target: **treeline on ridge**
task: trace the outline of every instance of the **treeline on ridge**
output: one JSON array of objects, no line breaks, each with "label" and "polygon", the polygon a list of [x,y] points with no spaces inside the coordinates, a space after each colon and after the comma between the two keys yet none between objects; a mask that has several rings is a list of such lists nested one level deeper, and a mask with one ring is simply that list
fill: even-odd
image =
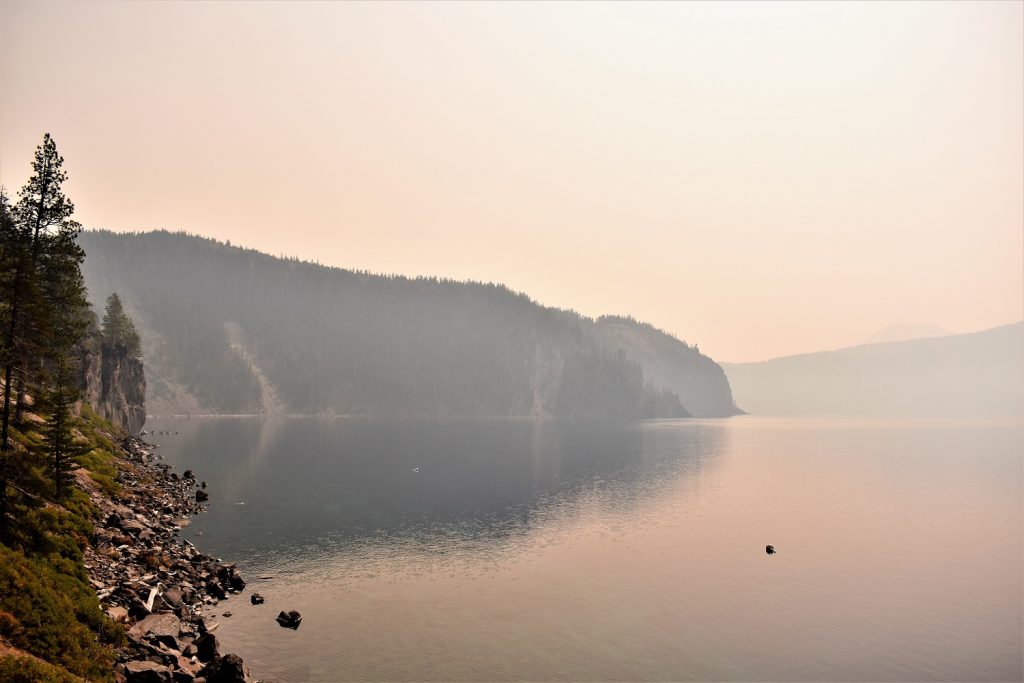
[{"label": "treeline on ridge", "polygon": [[[502,285],[460,282],[435,278],[372,275],[276,257],[192,235],[162,231],[139,233],[86,232],[81,237],[87,256],[84,270],[91,294],[96,297],[117,290],[140,325],[146,356],[150,412],[182,412],[181,394],[193,397],[196,410],[220,413],[254,413],[264,408],[254,362],[287,412],[388,415],[557,416],[624,419],[688,416],[676,390],[654,382],[635,359],[597,334],[598,322],[573,312],[544,307]],[[699,353],[676,340],[683,352]]]}]

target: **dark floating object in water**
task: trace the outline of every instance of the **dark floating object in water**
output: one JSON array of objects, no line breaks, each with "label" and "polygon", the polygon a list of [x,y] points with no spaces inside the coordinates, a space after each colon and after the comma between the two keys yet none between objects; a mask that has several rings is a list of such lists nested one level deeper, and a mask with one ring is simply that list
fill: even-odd
[{"label": "dark floating object in water", "polygon": [[251,596],[251,604],[255,605],[264,604],[264,599],[262,595],[258,593],[253,593]]},{"label": "dark floating object in water", "polygon": [[773,545],[767,545],[766,548],[766,552],[768,555],[772,555],[776,553],[776,551]]},{"label": "dark floating object in water", "polygon": [[297,629],[301,622],[302,616],[296,611],[291,611],[287,612],[281,611],[275,620],[283,627]]}]

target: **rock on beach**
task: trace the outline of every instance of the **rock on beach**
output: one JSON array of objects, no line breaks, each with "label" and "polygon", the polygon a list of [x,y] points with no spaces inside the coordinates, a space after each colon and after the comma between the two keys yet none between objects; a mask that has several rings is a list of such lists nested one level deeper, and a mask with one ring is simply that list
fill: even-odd
[{"label": "rock on beach", "polygon": [[221,654],[213,631],[218,626],[210,620],[219,602],[242,590],[246,584],[235,566],[204,554],[177,535],[189,517],[202,511],[191,471],[182,477],[151,457],[150,445],[131,437],[123,443],[128,459],[120,463],[117,480],[121,487],[119,494],[108,494],[93,484],[83,469],[75,477],[100,512],[85,554],[85,566],[102,605],[112,619],[127,624],[129,645],[121,652],[113,674],[119,683],[176,682],[205,678],[207,682],[245,683],[252,680],[242,660],[235,655]]}]

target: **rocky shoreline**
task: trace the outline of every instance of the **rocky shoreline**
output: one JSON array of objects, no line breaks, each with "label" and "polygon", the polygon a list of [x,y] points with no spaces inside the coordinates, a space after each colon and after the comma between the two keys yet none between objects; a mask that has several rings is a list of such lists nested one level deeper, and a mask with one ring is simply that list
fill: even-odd
[{"label": "rocky shoreline", "polygon": [[177,537],[182,526],[188,525],[189,517],[203,510],[198,500],[205,500],[206,492],[190,471],[179,475],[152,453],[155,446],[129,436],[122,444],[128,458],[120,464],[117,480],[121,491],[113,496],[100,488],[83,468],[75,472],[76,480],[101,513],[83,560],[105,613],[128,628],[127,645],[119,649],[114,673],[117,683],[252,683],[247,668],[238,656],[220,653],[213,616],[217,605],[246,586],[236,567],[199,552],[191,543]]}]

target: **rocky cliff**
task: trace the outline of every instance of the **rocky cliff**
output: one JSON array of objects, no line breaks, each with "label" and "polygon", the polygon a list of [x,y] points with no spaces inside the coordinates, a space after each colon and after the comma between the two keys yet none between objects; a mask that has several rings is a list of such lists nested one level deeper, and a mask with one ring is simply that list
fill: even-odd
[{"label": "rocky cliff", "polygon": [[124,346],[104,343],[93,337],[81,346],[81,361],[82,375],[81,382],[83,399],[101,416],[133,434],[139,433],[146,419],[145,401],[146,381],[142,360],[130,354]]},{"label": "rocky cliff", "polygon": [[729,381],[722,367],[697,349],[649,324],[639,322],[631,318],[618,316],[602,316],[596,323],[596,336],[606,347],[624,352],[627,357],[640,364],[645,378],[657,389],[674,393],[693,417],[725,417],[744,413],[735,404]]}]

